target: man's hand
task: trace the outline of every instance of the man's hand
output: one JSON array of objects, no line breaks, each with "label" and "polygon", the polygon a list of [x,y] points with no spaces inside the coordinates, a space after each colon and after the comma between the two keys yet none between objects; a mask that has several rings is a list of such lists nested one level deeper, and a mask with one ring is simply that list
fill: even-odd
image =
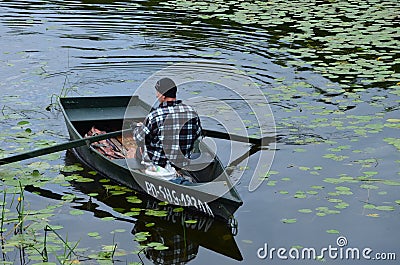
[{"label": "man's hand", "polygon": [[132,122],[130,126],[131,126],[131,129],[135,129],[137,127],[142,127],[143,126],[143,122]]}]

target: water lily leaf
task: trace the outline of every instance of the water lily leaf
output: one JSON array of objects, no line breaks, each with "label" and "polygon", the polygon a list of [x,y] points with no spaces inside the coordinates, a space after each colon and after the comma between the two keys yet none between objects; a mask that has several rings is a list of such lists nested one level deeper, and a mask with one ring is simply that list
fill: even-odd
[{"label": "water lily leaf", "polygon": [[184,210],[184,208],[180,207],[176,208],[175,209],[174,207],[173,212],[179,213],[177,212],[183,212]]},{"label": "water lily leaf", "polygon": [[365,204],[363,207],[363,208],[368,209],[374,209],[377,207],[375,205],[369,204]]},{"label": "water lily leaf", "polygon": [[130,216],[128,217],[137,216],[141,213],[137,211],[130,211],[132,212],[127,212],[123,214],[126,216]]},{"label": "water lily leaf", "polygon": [[387,122],[395,123],[399,123],[400,121],[400,119],[387,119]]},{"label": "water lily leaf", "polygon": [[335,208],[340,209],[344,209],[348,207],[349,205],[349,204],[345,202],[342,202],[338,203],[335,207]]},{"label": "water lily leaf", "polygon": [[366,189],[379,189],[379,187],[374,185],[366,184],[364,184],[360,186],[361,188]]},{"label": "water lily leaf", "polygon": [[324,186],[313,185],[313,186],[310,187],[314,189],[320,190],[324,189]]},{"label": "water lily leaf", "polygon": [[93,237],[98,237],[100,234],[97,232],[90,232],[89,231],[88,236]]},{"label": "water lily leaf", "polygon": [[84,211],[77,209],[75,209],[68,212],[72,215],[83,215],[84,213]]},{"label": "water lily leaf", "polygon": [[35,162],[28,165],[29,168],[31,168],[39,170],[46,170],[50,168],[52,166],[49,163],[40,161],[39,162]]},{"label": "water lily leaf", "polygon": [[376,206],[375,208],[376,210],[387,211],[393,211],[396,209],[392,206]]},{"label": "water lily leaf", "polygon": [[142,200],[140,199],[136,196],[128,196],[130,197],[126,197],[127,201],[131,203],[142,203]]},{"label": "water lily leaf", "polygon": [[312,210],[310,209],[299,209],[298,212],[303,213],[312,213]]},{"label": "water lily leaf", "polygon": [[385,180],[381,182],[383,183],[383,184],[391,186],[400,186],[400,181],[389,180]]},{"label": "water lily leaf", "polygon": [[30,122],[28,121],[21,121],[17,123],[17,125],[22,126],[30,124]]},{"label": "water lily leaf", "polygon": [[331,198],[327,200],[330,202],[335,203],[339,203],[343,201],[344,200]]},{"label": "water lily leaf", "polygon": [[288,219],[284,218],[286,219],[282,219],[281,221],[286,224],[290,224],[298,222],[297,221],[297,219],[296,218]]},{"label": "water lily leaf", "polygon": [[113,217],[104,217],[102,218],[101,219],[101,220],[106,221],[112,221],[116,219]]},{"label": "water lily leaf", "polygon": [[90,178],[80,177],[79,177],[74,181],[82,183],[94,182],[94,180]]},{"label": "water lily leaf", "polygon": [[330,230],[325,231],[330,234],[339,234],[339,231],[334,229],[330,229]]},{"label": "water lily leaf", "polygon": [[63,172],[70,172],[81,171],[85,169],[79,164],[74,164],[76,165],[69,165],[65,166],[60,170]]},{"label": "water lily leaf", "polygon": [[163,210],[159,210],[147,209],[145,213],[146,215],[153,216],[164,217],[168,215],[168,212]]},{"label": "water lily leaf", "polygon": [[122,195],[126,193],[125,191],[118,191],[113,190],[109,191],[109,193],[115,196]]},{"label": "water lily leaf", "polygon": [[335,188],[336,190],[341,191],[350,191],[350,188],[343,186],[339,186]]}]

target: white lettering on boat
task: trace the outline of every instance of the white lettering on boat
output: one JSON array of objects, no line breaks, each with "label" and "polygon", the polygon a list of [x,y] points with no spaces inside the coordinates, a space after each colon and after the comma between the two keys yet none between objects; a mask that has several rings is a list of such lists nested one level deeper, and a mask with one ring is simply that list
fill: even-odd
[{"label": "white lettering on boat", "polygon": [[198,210],[207,214],[214,217],[214,214],[207,202],[202,201],[199,199],[191,195],[185,193],[181,193],[174,190],[175,189],[170,189],[161,185],[158,186],[158,189],[152,182],[145,181],[146,191],[148,194],[160,200],[176,205],[186,206],[190,206],[194,207]]}]

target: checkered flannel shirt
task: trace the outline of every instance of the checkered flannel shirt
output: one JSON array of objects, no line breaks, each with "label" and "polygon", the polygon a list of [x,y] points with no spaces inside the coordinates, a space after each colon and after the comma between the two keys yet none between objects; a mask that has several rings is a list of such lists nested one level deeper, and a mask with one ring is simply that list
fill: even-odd
[{"label": "checkered flannel shirt", "polygon": [[190,156],[195,141],[202,135],[202,131],[199,117],[195,110],[191,107],[182,103],[179,99],[178,101],[169,101],[161,103],[157,108],[152,110],[146,118],[142,126],[135,128],[134,133],[134,138],[139,146],[144,146],[144,158],[148,157],[153,163],[164,167],[169,160],[174,165],[180,167],[185,163]]}]

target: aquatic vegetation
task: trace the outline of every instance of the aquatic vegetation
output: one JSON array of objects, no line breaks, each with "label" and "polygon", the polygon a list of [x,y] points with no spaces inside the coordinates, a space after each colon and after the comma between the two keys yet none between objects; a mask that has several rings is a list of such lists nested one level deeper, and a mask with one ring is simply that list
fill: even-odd
[{"label": "aquatic vegetation", "polygon": [[[88,4],[93,12],[98,8],[102,19],[111,25],[111,31],[102,23],[99,31],[77,23],[71,28],[62,24],[63,20],[53,23],[38,20],[33,11],[30,18],[12,23],[16,31],[34,27],[27,35],[44,30],[54,36],[60,34],[63,40],[83,41],[80,47],[65,47],[65,42],[59,46],[77,53],[71,58],[77,66],[71,72],[68,63],[67,76],[61,68],[54,69],[45,62],[33,63],[25,58],[43,58],[44,52],[26,51],[18,53],[3,51],[0,66],[4,73],[15,72],[23,75],[3,78],[0,85],[8,91],[2,98],[0,121],[2,125],[0,157],[50,145],[67,140],[60,128],[49,128],[49,120],[58,125],[55,98],[77,91],[82,94],[97,93],[97,85],[133,82],[129,80],[119,80],[122,74],[132,75],[132,67],[137,67],[131,52],[143,48],[146,54],[153,52],[171,62],[155,61],[172,65],[175,60],[212,59],[240,66],[243,73],[252,77],[271,103],[277,124],[277,133],[282,135],[272,170],[259,176],[265,183],[262,192],[252,194],[258,201],[273,200],[285,205],[286,213],[276,212],[278,223],[286,228],[304,228],[304,223],[320,223],[322,234],[336,235],[350,232],[345,226],[339,228],[338,220],[375,218],[379,224],[398,215],[400,204],[398,189],[400,185],[399,134],[400,124],[398,114],[400,100],[399,52],[398,2],[390,1],[309,1],[303,5],[295,1],[195,1],[169,0],[150,4],[149,11],[140,3]],[[131,204],[127,209],[116,204],[90,219],[109,226],[119,224],[120,219],[135,220],[141,216],[167,219],[173,214],[184,214],[183,207],[165,211],[166,203],[158,203],[154,208],[146,206],[142,197],[123,187],[118,185],[79,164],[64,162],[65,154],[52,154],[35,160],[2,168],[0,174],[1,181],[0,208],[2,215],[0,230],[4,253],[11,256],[21,250],[25,251],[28,262],[46,262],[50,264],[74,264],[86,259],[103,264],[111,263],[114,258],[128,256],[132,249],[124,251],[111,240],[100,246],[99,242],[108,238],[108,234],[94,227],[75,238],[68,236],[68,221],[60,221],[56,215],[72,218],[85,218],[88,210],[97,207],[101,198]],[[140,42],[128,47],[114,43],[110,54],[99,57],[98,53],[108,51],[111,38],[116,33],[125,34],[131,27],[135,10],[158,21],[163,18],[157,14],[180,14],[168,17],[171,23],[161,27],[141,23],[147,28],[140,32]],[[163,251],[168,247],[150,239],[153,234],[149,232],[137,232],[132,236],[139,247],[133,250],[141,253],[147,248]],[[31,95],[10,95],[11,91],[30,91],[37,96],[33,82],[58,88],[49,91],[46,103],[26,100]],[[37,198],[28,197],[40,193],[44,201],[46,189],[62,193],[45,206],[38,204]],[[99,190],[77,191],[73,185],[101,186]],[[81,238],[95,243],[88,249],[80,249]],[[206,94],[207,90],[195,88],[187,93],[194,96]],[[201,225],[199,221],[188,218],[183,221],[186,226]],[[98,73],[99,68],[105,76],[85,79],[91,71]],[[251,117],[244,121],[248,130],[256,129]],[[151,221],[144,226],[148,229],[159,227],[159,222]],[[139,64],[139,71],[152,71],[152,66]],[[118,74],[110,76],[106,69],[118,67]],[[36,64],[35,68],[18,68],[21,62],[27,65]],[[43,82],[61,75],[61,82]],[[251,172],[252,168],[239,166],[238,170]],[[33,80],[21,90],[26,77]],[[120,232],[114,229],[112,234],[117,240]],[[47,243],[47,253],[43,252],[45,234]],[[217,111],[224,112],[227,108],[220,107]],[[124,35],[129,43],[132,36]],[[61,7],[69,12],[69,5]],[[317,78],[308,72],[318,73]],[[250,245],[251,240],[241,240]]]},{"label": "aquatic vegetation", "polygon": [[[193,20],[192,24],[218,20],[255,27],[255,34],[263,34],[269,38],[268,48],[278,54],[287,54],[289,65],[303,69],[311,69],[318,72],[332,80],[340,82],[342,87],[351,90],[358,89],[377,84],[392,87],[398,82],[399,75],[396,71],[396,66],[399,62],[395,55],[399,53],[398,41],[395,36],[400,34],[394,22],[398,12],[398,5],[393,1],[378,2],[373,0],[367,1],[351,1],[346,3],[338,1],[312,1],[302,5],[295,1],[247,1],[243,2],[221,1],[193,1],[172,0],[161,3],[167,8],[192,12],[186,16],[190,18],[192,13],[197,15]],[[254,40],[252,46],[266,46],[265,42]]]}]

